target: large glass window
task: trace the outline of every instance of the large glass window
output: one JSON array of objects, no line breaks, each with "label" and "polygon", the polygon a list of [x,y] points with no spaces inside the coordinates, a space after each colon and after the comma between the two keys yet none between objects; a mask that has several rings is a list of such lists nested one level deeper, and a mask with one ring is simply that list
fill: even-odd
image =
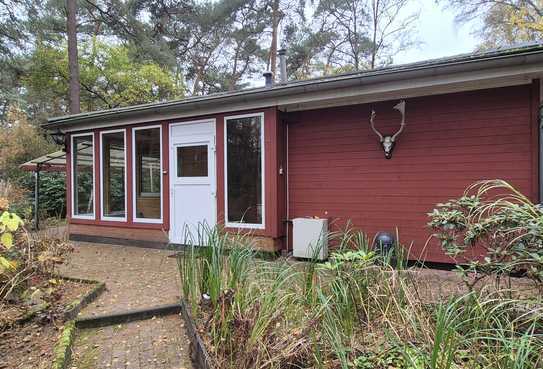
[{"label": "large glass window", "polygon": [[72,204],[73,208],[72,212],[74,217],[87,218],[94,218],[94,159],[93,134],[77,136],[72,136],[72,145],[71,149],[72,161],[72,195],[73,199]]},{"label": "large glass window", "polygon": [[263,194],[263,115],[259,115],[227,118],[226,123],[226,151],[227,171],[226,175],[227,191],[227,223],[244,223],[248,225],[263,225],[263,213],[264,209]]},{"label": "large glass window", "polygon": [[114,132],[105,132],[101,134],[101,142],[102,148],[101,152],[102,158],[102,170],[101,174],[102,180],[102,185],[101,189],[102,193],[102,217],[107,218],[114,218],[111,220],[121,220],[126,218],[126,212],[125,201],[126,197],[125,184],[125,169],[126,165],[125,160],[125,135],[124,131],[118,131]]},{"label": "large glass window", "polygon": [[134,130],[134,144],[135,188],[135,217],[138,219],[158,220],[162,218],[161,209],[161,192],[162,185],[161,180],[162,176],[161,159],[161,131],[160,127],[153,128],[139,129]]}]

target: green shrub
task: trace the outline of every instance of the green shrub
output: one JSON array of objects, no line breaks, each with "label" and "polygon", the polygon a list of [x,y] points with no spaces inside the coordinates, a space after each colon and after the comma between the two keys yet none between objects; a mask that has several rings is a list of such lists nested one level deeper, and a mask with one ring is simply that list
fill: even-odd
[{"label": "green shrub", "polygon": [[40,182],[40,217],[64,217],[66,212],[66,192],[65,173],[46,173],[42,175]]},{"label": "green shrub", "polygon": [[60,238],[47,234],[31,234],[25,231],[23,220],[16,214],[4,209],[8,207],[5,202],[0,200],[0,306],[6,297],[12,298],[16,295],[21,295],[30,286],[32,277],[49,276],[55,272],[56,267],[64,262],[68,253],[72,251],[71,244]]},{"label": "green shrub", "polygon": [[[467,263],[469,271],[484,272],[480,275],[492,273],[508,273],[526,271],[530,277],[539,283],[543,283],[543,210],[540,205],[536,205],[507,182],[500,180],[478,182],[468,188],[462,197],[439,205],[429,214],[430,220],[429,225],[446,253],[461,262]],[[477,253],[477,248],[484,249],[483,260],[470,260],[470,256]]]}]

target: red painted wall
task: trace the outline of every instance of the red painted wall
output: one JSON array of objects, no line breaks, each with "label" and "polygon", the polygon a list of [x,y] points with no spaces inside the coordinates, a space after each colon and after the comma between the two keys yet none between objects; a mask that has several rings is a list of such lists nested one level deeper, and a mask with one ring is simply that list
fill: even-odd
[{"label": "red painted wall", "polygon": [[478,180],[500,178],[509,181],[534,201],[538,201],[538,128],[537,113],[539,97],[538,82],[529,85],[408,99],[406,110],[407,127],[399,139],[391,160],[386,160],[377,137],[370,129],[368,119],[372,106],[376,111],[376,125],[381,132],[392,133],[399,128],[399,113],[392,108],[396,101],[309,111],[288,115],[289,191],[289,218],[312,216],[329,217],[337,227],[349,220],[372,237],[379,230],[394,231],[398,226],[401,242],[408,245],[413,241],[412,257],[439,262],[451,262],[434,241],[423,250],[430,233],[426,227],[427,215],[436,203],[460,196],[468,185]]}]

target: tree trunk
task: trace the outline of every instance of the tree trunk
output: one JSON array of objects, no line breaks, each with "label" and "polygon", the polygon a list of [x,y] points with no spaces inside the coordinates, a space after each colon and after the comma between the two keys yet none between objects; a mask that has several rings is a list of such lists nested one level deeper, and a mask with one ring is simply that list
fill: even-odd
[{"label": "tree trunk", "polygon": [[272,9],[272,37],[270,51],[270,59],[269,57],[270,65],[270,70],[273,75],[274,82],[276,77],[277,61],[278,38],[279,16],[279,10],[280,0],[273,0]]},{"label": "tree trunk", "polygon": [[372,47],[370,67],[371,69],[375,69],[376,60],[377,52],[377,29],[379,22],[379,10],[380,4],[379,0],[374,0],[373,5],[373,20]]},{"label": "tree trunk", "polygon": [[68,49],[69,75],[69,110],[71,114],[75,114],[80,113],[80,91],[79,68],[78,60],[77,39],[77,18],[76,20],[77,5],[76,0],[67,0],[67,27]]}]

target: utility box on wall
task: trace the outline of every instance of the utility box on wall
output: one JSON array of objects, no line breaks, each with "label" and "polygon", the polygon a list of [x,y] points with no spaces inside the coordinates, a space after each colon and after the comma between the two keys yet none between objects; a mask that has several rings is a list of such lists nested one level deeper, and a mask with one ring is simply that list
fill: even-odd
[{"label": "utility box on wall", "polygon": [[[318,260],[325,260],[328,256],[328,223],[327,219],[299,218],[295,218],[293,221],[293,257],[310,259],[316,256]],[[314,254],[318,251],[317,255]]]}]

